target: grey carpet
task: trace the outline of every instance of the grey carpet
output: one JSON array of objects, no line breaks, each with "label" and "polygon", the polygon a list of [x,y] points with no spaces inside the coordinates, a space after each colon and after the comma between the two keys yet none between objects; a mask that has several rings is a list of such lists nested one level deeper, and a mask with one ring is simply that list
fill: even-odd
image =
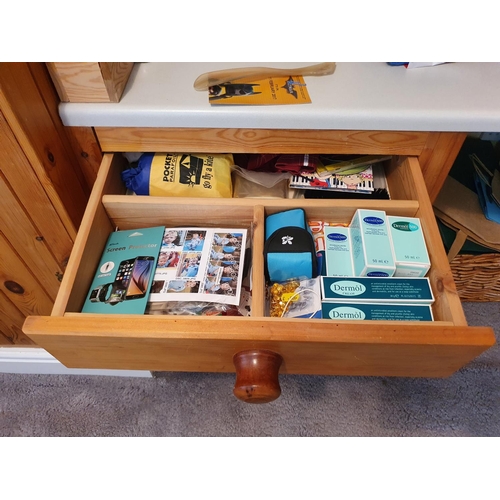
[{"label": "grey carpet", "polygon": [[[0,436],[320,436],[500,436],[500,348],[496,345],[448,379],[417,379],[370,377],[334,377],[289,375],[281,377],[282,397],[266,405],[250,405],[237,401],[232,394],[234,376],[230,374],[208,374],[174,373],[155,379],[90,376],[65,376],[0,374]],[[500,336],[500,303],[464,303],[464,309],[470,326],[493,325],[498,340]]]}]

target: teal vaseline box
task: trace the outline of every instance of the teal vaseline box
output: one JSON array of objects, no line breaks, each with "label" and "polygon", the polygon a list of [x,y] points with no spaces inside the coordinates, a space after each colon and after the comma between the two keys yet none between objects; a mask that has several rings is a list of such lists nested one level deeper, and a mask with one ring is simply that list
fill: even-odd
[{"label": "teal vaseline box", "polygon": [[395,277],[424,277],[429,270],[431,265],[421,225],[420,219],[416,218],[393,216],[387,216],[387,219],[395,258],[396,268]]},{"label": "teal vaseline box", "polygon": [[384,303],[400,303],[431,304],[435,301],[428,278],[398,278],[392,277],[388,278],[350,277],[349,278],[322,276],[321,281],[322,300],[327,301],[361,302]]},{"label": "teal vaseline box", "polygon": [[394,275],[396,269],[385,211],[374,210],[358,209],[355,213],[350,224],[352,243],[352,249],[354,272],[354,276],[372,276],[389,277]]},{"label": "teal vaseline box", "polygon": [[341,320],[375,320],[398,321],[433,321],[432,309],[430,305],[401,304],[379,304],[350,302],[346,303],[340,302],[322,302],[322,315],[323,319]]},{"label": "teal vaseline box", "polygon": [[353,276],[353,267],[350,230],[348,227],[334,226],[325,226],[324,231],[324,236],[326,267],[326,272],[327,276]]}]

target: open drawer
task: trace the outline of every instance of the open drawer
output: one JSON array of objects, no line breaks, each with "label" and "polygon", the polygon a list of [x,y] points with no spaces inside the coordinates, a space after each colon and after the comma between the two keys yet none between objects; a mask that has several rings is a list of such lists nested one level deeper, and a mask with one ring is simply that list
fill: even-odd
[{"label": "open drawer", "polygon": [[[234,372],[236,359],[243,400],[267,401],[276,397],[258,396],[259,382],[253,382],[256,366],[276,382],[277,373],[439,377],[448,376],[495,343],[495,338],[491,327],[468,327],[442,243],[417,158],[409,157],[385,170],[392,200],[290,200],[170,198],[127,196],[119,174],[127,163],[120,154],[105,154],[51,317],[33,316],[25,320],[24,333],[69,368],[133,369],[157,371],[191,371]],[[347,321],[269,318],[264,316],[265,288],[263,267],[264,223],[266,214],[302,206],[310,219],[349,222],[357,207],[385,210],[389,215],[413,216],[421,219],[431,259],[429,277],[435,298],[433,306],[434,322]],[[207,317],[143,315],[100,315],[79,313],[86,295],[109,233],[115,229],[132,229],[157,225],[176,226],[240,226],[252,230],[253,293],[251,317]],[[253,356],[239,365],[242,351]]]}]

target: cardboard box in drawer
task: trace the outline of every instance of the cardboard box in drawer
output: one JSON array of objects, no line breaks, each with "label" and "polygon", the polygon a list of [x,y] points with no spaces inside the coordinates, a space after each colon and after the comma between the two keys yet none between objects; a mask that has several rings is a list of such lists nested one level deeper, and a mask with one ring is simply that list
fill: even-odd
[{"label": "cardboard box in drawer", "polygon": [[352,244],[352,252],[355,276],[389,277],[394,275],[396,269],[395,265],[393,252],[387,222],[385,211],[375,210],[358,209],[355,213],[350,225],[350,232]]},{"label": "cardboard box in drawer", "polygon": [[428,278],[400,278],[392,277],[388,278],[348,277],[332,277],[322,276],[321,281],[322,297],[324,301],[348,302],[395,303],[433,304],[434,298]]},{"label": "cardboard box in drawer", "polygon": [[88,313],[121,314],[143,314],[145,311],[165,229],[163,226],[148,228],[113,232],[109,237],[100,261],[93,281],[81,312]]},{"label": "cardboard box in drawer", "polygon": [[420,218],[416,218],[395,216],[387,216],[388,225],[395,258],[396,268],[395,277],[422,277],[426,275],[430,268],[431,264],[421,226]]},{"label": "cardboard box in drawer", "polygon": [[354,276],[350,229],[347,227],[326,226],[324,230],[326,269],[326,276]]},{"label": "cardboard box in drawer", "polygon": [[433,317],[431,305],[400,304],[388,303],[384,304],[364,303],[353,302],[348,303],[340,302],[322,302],[322,316],[324,319],[343,320],[373,320],[396,321],[433,321]]}]

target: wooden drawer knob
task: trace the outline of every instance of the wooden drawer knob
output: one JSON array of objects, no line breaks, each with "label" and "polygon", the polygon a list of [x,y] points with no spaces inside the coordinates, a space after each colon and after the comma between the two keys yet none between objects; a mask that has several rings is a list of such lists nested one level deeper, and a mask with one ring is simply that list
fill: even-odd
[{"label": "wooden drawer knob", "polygon": [[234,355],[233,362],[236,368],[236,379],[233,394],[240,400],[249,403],[268,403],[278,398],[281,393],[278,376],[283,359],[278,353],[266,350],[249,350],[240,352]]}]

